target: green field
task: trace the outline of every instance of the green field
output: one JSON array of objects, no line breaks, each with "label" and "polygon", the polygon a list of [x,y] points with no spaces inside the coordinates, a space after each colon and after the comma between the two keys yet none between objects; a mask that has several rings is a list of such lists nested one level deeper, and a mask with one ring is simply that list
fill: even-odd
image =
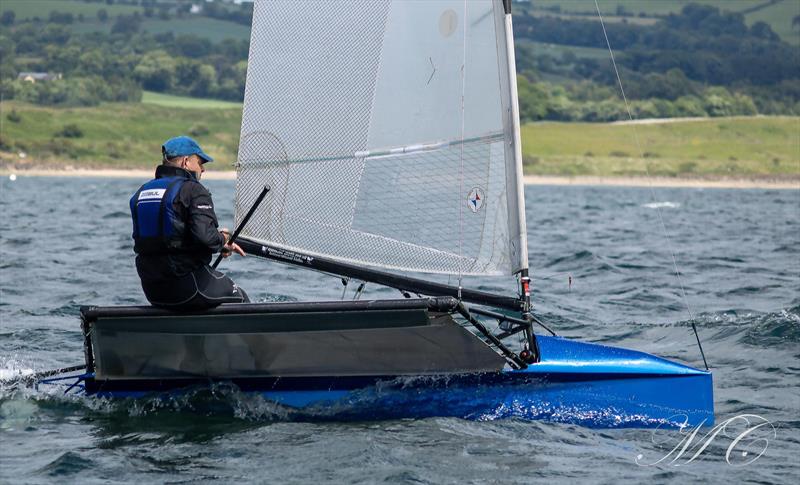
[{"label": "green field", "polygon": [[250,27],[235,23],[222,20],[205,17],[189,17],[179,22],[171,20],[146,19],[142,24],[142,30],[155,34],[162,33],[171,32],[175,35],[186,34],[191,34],[207,38],[213,42],[217,42],[227,38],[239,40],[250,40]]},{"label": "green field", "polygon": [[[738,12],[766,2],[766,0],[598,0],[598,4],[604,16],[614,14],[619,6],[636,15],[643,14],[647,16],[664,15],[672,13],[678,13],[685,6],[692,3],[715,6],[721,10],[725,10]],[[560,7],[562,13],[596,14],[595,0],[536,0],[535,4],[536,8],[547,9],[555,6]],[[788,4],[794,0],[785,0]]]},{"label": "green field", "polygon": [[[688,3],[698,3],[714,6],[727,11],[740,12],[763,6],[745,15],[748,26],[760,20],[767,22],[784,41],[800,46],[800,29],[792,26],[792,19],[800,13],[800,2],[793,0],[782,0],[770,6],[766,0],[599,0],[601,11],[607,23],[623,21],[646,25],[650,25],[657,21],[655,17],[679,12]],[[113,21],[102,23],[96,20],[97,11],[104,8],[111,17],[136,12],[143,12],[143,8],[137,6],[100,3],[87,3],[76,0],[1,0],[0,12],[8,10],[14,11],[19,21],[37,16],[46,20],[51,11],[69,12],[76,16],[82,14],[86,20],[80,23],[76,17],[75,23],[68,26],[73,32],[80,33],[95,32],[109,32]],[[143,17],[142,30],[152,33],[161,33],[170,31],[177,35],[183,33],[192,34],[207,38],[215,42],[228,38],[243,40],[249,39],[250,31],[248,26],[200,16],[187,16],[178,21]],[[556,15],[549,8],[556,6],[562,10],[559,17],[566,18],[577,14],[583,18],[596,19],[596,10],[594,0],[536,0],[532,7],[518,3],[518,8],[526,9],[534,15]],[[632,17],[619,17],[614,14],[619,6],[636,16]]]},{"label": "green field", "polygon": [[[641,23],[649,17],[678,13],[685,6],[692,3],[714,6],[723,11],[741,12],[746,11],[745,18],[748,25],[761,21],[767,22],[784,41],[793,45],[800,46],[800,28],[791,26],[794,16],[800,15],[800,2],[796,0],[781,0],[771,5],[767,0],[597,0],[605,21],[620,21],[623,17],[614,17],[619,6],[637,17],[628,17],[628,22]],[[551,7],[559,7],[561,14],[577,14],[584,18],[596,18],[596,8],[594,0],[536,0],[534,12],[550,11]],[[646,17],[641,19],[640,14]]]},{"label": "green field", "polygon": [[606,60],[610,60],[608,48],[599,48],[583,47],[537,42],[533,42],[526,39],[521,39],[515,44],[527,44],[532,46],[537,54],[549,54],[555,57],[560,58],[566,52],[571,52],[580,58],[584,58]]},{"label": "green field", "polygon": [[[217,42],[229,38],[237,40],[250,40],[250,28],[241,24],[205,17],[186,17],[177,22],[173,20],[163,20],[152,18],[143,18],[141,26],[142,31],[155,34],[171,32],[175,35],[190,34],[206,38],[213,42]],[[67,26],[76,34],[95,32],[110,33],[113,22],[109,21],[105,23],[90,19],[84,22],[76,22]]]},{"label": "green field", "polygon": [[525,125],[522,130],[525,173],[557,175],[587,175],[610,176],[620,175],[703,176],[721,177],[734,176],[761,176],[800,175],[800,117],[760,117],[756,118],[723,118],[650,124],[537,123]]},{"label": "green field", "polygon": [[800,3],[796,0],[784,0],[783,2],[772,5],[746,15],[745,18],[748,26],[758,21],[763,21],[769,24],[775,32],[786,42],[796,46],[800,46],[800,26],[792,28],[792,21],[796,16],[800,15]]},{"label": "green field", "polygon": [[168,107],[183,108],[216,109],[242,109],[242,103],[233,102],[220,100],[185,97],[153,92],[144,91],[142,97],[141,103]]},{"label": "green field", "polygon": [[[114,22],[113,17],[123,14],[143,13],[144,9],[137,6],[100,3],[88,3],[71,0],[1,0],[0,5],[0,12],[10,10],[15,12],[17,22],[37,16],[46,21],[51,11],[70,12],[76,17],[74,23],[66,26],[73,32],[79,34],[94,32],[109,33]],[[250,40],[250,26],[196,15],[188,15],[178,19],[163,20],[155,17],[142,17],[141,29],[152,34],[171,32],[175,35],[191,34],[207,38],[214,43],[228,38],[239,40]],[[97,12],[102,8],[108,12],[110,19],[104,23],[97,20]],[[77,16],[82,14],[85,21],[78,21]]]},{"label": "green field", "polygon": [[38,17],[44,20],[47,19],[51,11],[67,12],[71,13],[75,16],[82,14],[87,18],[96,18],[98,10],[105,9],[111,17],[122,14],[131,14],[134,12],[141,12],[142,8],[138,6],[100,3],[89,3],[72,0],[2,0],[0,3],[0,13],[9,10],[15,13],[17,21]]},{"label": "green field", "polygon": [[[644,175],[649,171],[650,175],[696,177],[757,177],[800,176],[800,117],[760,117],[756,118],[725,118],[638,125],[570,123],[529,123],[522,128],[525,173],[548,175]],[[210,169],[231,170],[236,157],[241,119],[241,106],[235,103],[229,108],[214,100],[197,100],[147,93],[143,104],[107,104],[92,108],[46,108],[6,101],[0,104],[0,166],[71,166],[93,168],[148,168],[158,161],[160,144],[169,137],[184,134],[195,136],[207,152],[218,160]],[[66,125],[76,125],[83,134],[79,137],[68,138],[58,134]],[[24,159],[18,158],[20,150],[28,154]],[[153,100],[172,104],[154,104]]]},{"label": "green field", "polygon": [[[4,150],[0,152],[1,164],[49,166],[62,166],[67,165],[96,168],[142,168],[151,166],[159,161],[161,144],[168,138],[182,134],[192,134],[215,160],[211,170],[231,170],[236,157],[241,119],[241,108],[178,108],[144,103],[138,104],[107,104],[91,108],[48,108],[3,101],[0,105],[0,136]],[[68,138],[57,135],[67,125],[76,125],[83,133],[82,137]],[[8,118],[12,110],[18,115],[19,121],[13,122]],[[23,160],[18,157],[19,150],[28,154]]]},{"label": "green field", "polygon": [[[567,20],[579,18],[585,20],[599,20],[596,13],[596,10],[584,12],[576,12],[572,13],[568,12],[560,13],[542,10],[531,10],[530,14],[535,17],[554,17]],[[605,23],[611,23],[624,22],[641,25],[652,25],[659,21],[653,17],[641,17],[619,16],[613,15],[613,11],[606,11],[601,7],[602,18]]]}]

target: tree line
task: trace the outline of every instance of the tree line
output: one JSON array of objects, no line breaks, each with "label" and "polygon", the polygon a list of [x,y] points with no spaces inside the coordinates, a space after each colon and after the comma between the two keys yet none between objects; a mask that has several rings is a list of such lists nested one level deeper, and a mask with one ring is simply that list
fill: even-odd
[{"label": "tree line", "polygon": [[[187,96],[239,100],[243,98],[246,67],[249,44],[244,40],[227,39],[216,43],[197,35],[168,33],[150,34],[139,31],[137,15],[122,15],[115,20],[115,26],[122,20],[128,27],[112,28],[110,33],[95,32],[84,34],[75,34],[65,25],[50,22],[44,23],[26,22],[15,25],[13,29],[4,29],[0,35],[0,91],[5,99],[17,99],[37,104],[89,106],[108,101],[140,101],[142,89]],[[59,72],[63,77],[60,81],[31,83],[16,79],[20,71]]]},{"label": "tree line", "polygon": [[[798,77],[798,49],[782,41],[765,22],[757,22],[748,28],[741,13],[721,12],[714,6],[691,4],[684,7],[679,14],[671,14],[651,26],[638,25],[625,22],[607,23],[606,30],[611,46],[622,54],[618,58],[620,65],[631,71],[643,74],[654,72],[663,73],[671,69],[680,69],[692,80],[717,85],[730,85],[736,83],[746,83],[756,85],[770,85]],[[606,41],[600,23],[592,20],[521,16],[515,23],[515,36],[542,42],[583,47],[606,48]],[[593,76],[595,80],[606,82],[613,74],[604,69],[597,69]],[[586,68],[601,68],[597,60],[588,60]]]},{"label": "tree line", "polygon": [[[785,42],[764,22],[757,22],[748,28],[741,13],[722,12],[714,6],[689,4],[678,13],[666,15],[655,24],[647,26],[624,22],[606,23],[606,31],[617,61],[620,77],[634,114],[643,117],[710,116],[762,114],[800,114],[800,51]],[[600,22],[590,20],[522,15],[514,19],[518,69],[524,78],[520,92],[520,105],[536,108],[521,113],[529,119],[607,120],[628,118],[610,57],[603,59],[579,56],[567,49],[560,55],[537,52],[533,44],[524,40],[551,44],[608,49]],[[557,86],[544,80],[554,77],[562,79]]]},{"label": "tree line", "polygon": [[[111,17],[104,8],[98,9],[95,21],[109,24],[108,32],[73,33],[69,25],[77,19],[72,13],[51,11],[45,19],[16,21],[11,10],[0,16],[0,93],[4,99],[17,99],[38,104],[87,106],[109,101],[139,101],[143,90],[182,95],[239,101],[243,98],[249,42],[229,39],[218,42],[193,34],[143,32],[143,25],[149,17],[166,18],[187,16],[192,4],[144,0],[118,2],[142,7],[142,11]],[[757,22],[748,28],[741,13],[723,12],[712,6],[691,4],[649,26],[620,22],[606,24],[610,42],[615,50],[623,83],[634,117],[710,116],[762,114],[800,114],[800,72],[797,49],[782,41],[765,22]],[[516,9],[515,24],[521,115],[524,120],[569,120],[604,121],[628,118],[610,60],[581,55],[580,50],[567,48],[560,54],[543,53],[533,42],[556,44],[561,46],[605,48],[605,40],[599,22],[578,18],[534,17],[525,9]],[[204,4],[201,15],[249,26],[252,15],[252,4],[236,7],[217,2]],[[15,79],[20,71],[63,72],[63,79],[55,82],[31,83]]]}]

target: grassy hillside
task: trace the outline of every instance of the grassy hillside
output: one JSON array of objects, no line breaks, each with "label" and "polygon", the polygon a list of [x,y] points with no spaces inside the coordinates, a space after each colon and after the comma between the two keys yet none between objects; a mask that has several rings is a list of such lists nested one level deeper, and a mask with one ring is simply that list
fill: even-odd
[{"label": "grassy hillside", "polygon": [[[767,0],[644,0],[598,0],[603,15],[615,13],[619,7],[637,16],[641,14],[648,16],[665,15],[672,13],[677,13],[686,5],[693,3],[713,6],[725,10],[738,12],[767,2]],[[536,0],[535,7],[541,9],[551,9],[557,6],[564,13],[596,14],[595,0]]]},{"label": "grassy hillside", "polygon": [[[0,106],[1,118],[0,136],[4,145],[1,157],[5,164],[24,165],[28,164],[62,166],[66,165],[105,168],[142,168],[151,166],[159,161],[161,145],[165,139],[181,134],[190,134],[198,140],[207,152],[217,160],[210,169],[232,169],[236,157],[241,119],[241,108],[183,108],[146,104],[106,104],[92,108],[47,108],[4,101]],[[64,128],[70,125],[77,126],[82,133],[80,137],[63,137]],[[20,160],[15,152],[24,151],[27,157]],[[11,115],[12,109],[17,116]]]},{"label": "grassy hillside", "polygon": [[[643,175],[648,168],[651,175],[682,176],[730,176],[734,177],[800,175],[800,118],[775,117],[771,118],[727,118],[640,125],[568,123],[541,123],[524,125],[522,132],[525,173],[560,175]],[[242,109],[238,104],[146,93],[143,104],[107,104],[94,108],[52,109],[11,102],[0,103],[0,166],[75,166],[103,168],[147,168],[158,162],[160,145],[167,138],[181,134],[190,134],[196,137],[209,154],[218,159],[210,169],[232,169],[236,157]],[[78,137],[66,137],[64,128],[73,125],[83,134]],[[18,157],[21,150],[28,155],[23,159]],[[636,142],[637,135],[641,143],[641,151]]]},{"label": "grassy hillside", "polygon": [[[163,20],[155,18],[142,18],[141,30],[153,34],[171,32],[175,35],[190,34],[206,38],[213,42],[217,42],[228,38],[238,40],[250,40],[250,28],[240,24],[206,17],[194,16],[187,16],[180,19]],[[87,21],[74,23],[67,26],[71,31],[77,34],[96,32],[110,33],[113,21],[103,23],[87,16]]]},{"label": "grassy hillside", "polygon": [[144,91],[142,97],[142,103],[168,107],[185,108],[214,109],[242,109],[242,103],[231,102],[220,100],[206,99],[178,96],[154,92]]},{"label": "grassy hillside", "polygon": [[[800,29],[792,26],[792,21],[795,16],[800,15],[800,3],[796,0],[599,0],[598,4],[606,21],[621,21],[624,17],[615,16],[619,7],[636,17],[627,17],[627,22],[647,24],[648,17],[660,16],[680,12],[684,6],[693,3],[714,6],[724,11],[743,12],[748,26],[760,20],[768,23],[775,32],[786,42],[800,47]],[[552,12],[554,7],[560,9],[560,16],[579,15],[585,18],[596,18],[596,9],[594,0],[536,0],[533,4],[534,8],[533,12]]]},{"label": "grassy hillside", "polygon": [[[749,26],[758,21],[766,21],[782,39],[794,45],[800,45],[800,29],[792,27],[792,19],[800,13],[800,3],[795,0],[778,0],[774,3],[769,0],[600,0],[599,5],[606,21],[611,22],[623,21],[648,25],[656,21],[653,17],[679,12],[688,3],[696,3],[714,6],[727,11],[744,12]],[[78,0],[1,0],[0,11],[13,10],[18,21],[35,17],[47,19],[51,11],[69,12],[76,16],[84,15],[84,22],[76,21],[69,26],[74,32],[81,33],[96,31],[109,32],[115,16],[143,12],[143,8],[137,6],[100,3],[88,3]],[[181,18],[178,23],[174,19],[165,21],[154,18],[143,18],[142,30],[153,33],[171,31],[175,34],[190,33],[208,38],[213,41],[229,38],[240,40],[249,39],[250,27],[230,22],[193,15]],[[595,0],[535,0],[530,6],[520,2],[515,8],[528,9],[537,16],[545,11],[553,14],[552,8],[557,6],[564,17],[577,14],[584,16],[596,17]],[[112,19],[105,23],[97,22],[97,12],[104,8]],[[619,17],[615,15],[620,7],[635,17]]]},{"label": "grassy hillside", "polygon": [[[0,13],[7,10],[15,12],[16,21],[28,20],[37,17],[43,20],[47,20],[51,11],[55,11],[72,13],[75,18],[74,23],[66,25],[69,29],[78,34],[93,32],[110,32],[116,16],[138,12],[142,14],[145,10],[139,6],[98,3],[87,3],[75,0],[1,0],[0,5]],[[191,34],[207,38],[213,42],[229,38],[240,40],[250,40],[250,27],[236,23],[195,15],[186,15],[180,18],[165,20],[160,19],[156,16],[142,18],[141,30],[154,34],[171,32],[175,35]],[[97,12],[102,9],[106,10],[110,19],[101,23],[97,18]],[[83,22],[78,19],[78,15],[83,15]]]},{"label": "grassy hillside", "polygon": [[793,28],[792,21],[796,16],[800,15],[800,2],[793,0],[785,0],[781,2],[767,6],[759,10],[749,13],[745,16],[748,26],[758,21],[763,21],[769,24],[774,31],[785,41],[795,46],[800,46],[800,25]]},{"label": "grassy hillside", "polygon": [[603,60],[610,59],[608,49],[604,47],[593,48],[589,47],[569,46],[560,44],[556,44],[531,41],[527,39],[522,39],[518,41],[515,41],[516,45],[530,45],[535,51],[536,55],[547,54],[557,58],[561,58],[565,52],[571,52],[578,57]]},{"label": "grassy hillside", "polygon": [[178,21],[174,19],[170,20],[145,19],[142,24],[142,30],[154,34],[171,32],[175,35],[186,34],[191,34],[207,38],[213,42],[217,42],[229,38],[239,40],[250,40],[250,27],[227,21],[205,17],[190,16]]},{"label": "grassy hillside", "polygon": [[47,19],[51,11],[67,12],[71,13],[75,16],[82,15],[87,18],[96,19],[97,11],[105,9],[111,17],[122,14],[129,14],[142,11],[141,7],[129,5],[123,5],[115,4],[109,5],[104,2],[100,3],[89,3],[73,0],[3,0],[0,3],[0,12],[9,10],[14,12],[17,20],[30,19],[37,17],[43,19]]},{"label": "grassy hillside", "polygon": [[800,175],[800,119],[788,117],[764,118],[723,118],[637,125],[625,124],[543,123],[525,125],[522,130],[525,170],[530,173],[560,175],[646,175],[683,176],[775,176],[783,174]]},{"label": "grassy hillside", "polygon": [[[551,10],[531,9],[528,13],[535,17],[554,17],[567,20],[578,18],[585,20],[599,20],[596,13],[596,10],[559,13]],[[608,24],[612,23],[623,22],[640,25],[654,25],[658,20],[658,18],[644,16],[640,17],[636,16],[622,16],[614,15],[614,11],[605,9],[601,4],[601,12],[603,17],[603,21]],[[594,3],[590,4],[594,9]]]}]

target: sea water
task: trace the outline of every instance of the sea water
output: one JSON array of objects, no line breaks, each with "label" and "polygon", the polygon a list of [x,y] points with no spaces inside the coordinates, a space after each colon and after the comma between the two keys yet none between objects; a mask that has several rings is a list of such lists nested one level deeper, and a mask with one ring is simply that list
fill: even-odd
[{"label": "sea water", "polygon": [[[144,399],[115,401],[63,395],[61,388],[11,389],[0,385],[0,482],[15,483],[352,482],[428,483],[633,482],[795,483],[800,470],[800,195],[797,191],[536,186],[526,188],[529,248],[537,313],[562,335],[649,352],[698,367],[703,365],[690,324],[695,321],[713,374],[717,423],[730,423],[726,430],[699,429],[686,454],[676,451],[693,430],[602,430],[566,424],[509,419],[475,421],[452,418],[367,422],[319,421],[307,416],[299,421],[284,408],[225,386],[171,400]],[[128,199],[143,181],[133,179],[20,177],[0,180],[0,372],[5,376],[83,363],[79,306],[146,304],[134,269]],[[221,266],[257,301],[340,299],[343,287],[337,278],[250,257],[227,259]],[[232,226],[233,181],[208,181],[222,225]],[[510,279],[469,279],[464,285],[511,293],[515,285]],[[399,292],[368,284],[363,298],[396,298]],[[694,457],[700,442],[709,445]]]}]

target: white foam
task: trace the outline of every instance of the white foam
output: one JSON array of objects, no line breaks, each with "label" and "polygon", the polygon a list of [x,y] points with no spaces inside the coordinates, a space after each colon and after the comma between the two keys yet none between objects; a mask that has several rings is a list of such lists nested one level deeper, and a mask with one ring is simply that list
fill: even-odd
[{"label": "white foam", "polygon": [[658,202],[648,203],[641,206],[647,208],[655,209],[662,208],[676,208],[680,207],[680,203],[666,201],[664,202]]},{"label": "white foam", "polygon": [[34,370],[28,367],[15,356],[3,356],[0,360],[0,385],[5,381],[16,379],[34,374]]},{"label": "white foam", "polygon": [[26,376],[31,375],[35,372],[30,368],[9,368],[11,369],[5,368],[7,369],[0,369],[0,381],[8,380]]}]

